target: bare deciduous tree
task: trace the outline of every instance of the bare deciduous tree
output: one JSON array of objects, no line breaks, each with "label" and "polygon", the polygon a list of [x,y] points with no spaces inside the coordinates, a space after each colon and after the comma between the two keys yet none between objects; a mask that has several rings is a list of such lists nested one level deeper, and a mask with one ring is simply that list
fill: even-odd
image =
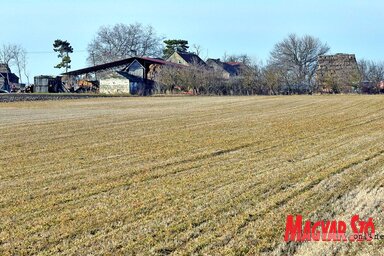
[{"label": "bare deciduous tree", "polygon": [[163,38],[159,37],[152,26],[143,26],[142,24],[138,23],[126,25],[121,23],[113,26],[114,27],[106,26],[101,26],[95,38],[88,46],[88,54],[89,52],[88,62],[93,65],[105,63],[135,56],[142,56],[159,57],[162,53],[162,42]]},{"label": "bare deciduous tree", "polygon": [[267,65],[269,66],[264,67],[262,71],[262,80],[263,86],[265,89],[266,94],[273,95],[277,95],[279,94],[281,90],[282,80],[283,75],[281,74],[281,70],[277,69],[276,67],[272,65]]},{"label": "bare deciduous tree", "polygon": [[379,62],[369,61],[363,59],[361,60],[360,60],[358,64],[363,80],[365,80],[377,83],[383,80],[384,80],[384,64],[383,62]]},{"label": "bare deciduous tree", "polygon": [[22,46],[14,44],[5,44],[1,47],[0,52],[0,62],[5,64],[9,67],[13,67],[12,66],[16,67],[19,77],[21,83],[22,81],[22,73],[26,74],[27,73],[26,68],[27,64],[26,57],[26,52],[24,48]]},{"label": "bare deciduous tree", "polygon": [[1,62],[10,66],[10,62],[11,62],[13,58],[14,48],[18,47],[17,46],[12,44],[4,44],[0,50],[0,60]]},{"label": "bare deciduous tree", "polygon": [[312,84],[317,65],[318,56],[327,53],[330,49],[327,44],[322,43],[319,39],[312,36],[307,35],[300,37],[295,34],[290,34],[286,39],[276,44],[270,54],[270,64],[283,71],[286,75],[286,85],[298,85],[300,84],[308,86]]},{"label": "bare deciduous tree", "polygon": [[26,53],[24,50],[23,53],[20,57],[20,64],[21,70],[22,70],[24,75],[27,79],[27,83],[30,84],[30,79],[29,81],[30,74],[29,70],[27,68],[28,62],[27,58]]},{"label": "bare deciduous tree", "polygon": [[223,57],[224,58],[222,58],[224,62],[240,62],[248,66],[251,66],[253,61],[251,57],[246,54],[240,54],[236,55],[236,54],[229,55],[226,53],[225,52]]},{"label": "bare deciduous tree", "polygon": [[265,90],[261,81],[261,70],[258,65],[244,66],[244,69],[239,76],[227,78],[224,78],[222,71],[211,69],[196,64],[187,67],[175,66],[164,66],[162,67],[157,80],[159,86],[157,91],[173,93],[175,92],[190,93],[201,95],[201,94],[218,95],[248,95],[261,94],[265,92]]},{"label": "bare deciduous tree", "polygon": [[193,44],[192,47],[192,53],[193,51],[196,55],[200,56],[201,55],[203,51],[203,47],[201,45],[197,44]]},{"label": "bare deciduous tree", "polygon": [[19,45],[15,45],[15,47],[13,47],[13,50],[12,54],[13,58],[14,66],[16,66],[20,81],[21,84],[22,82],[22,73],[26,74],[26,51]]},{"label": "bare deciduous tree", "polygon": [[362,86],[361,90],[364,92],[372,93],[376,93],[380,91],[379,84],[380,82],[384,80],[384,62],[378,62],[370,61],[362,59],[358,63],[359,69],[361,74],[362,82]]}]

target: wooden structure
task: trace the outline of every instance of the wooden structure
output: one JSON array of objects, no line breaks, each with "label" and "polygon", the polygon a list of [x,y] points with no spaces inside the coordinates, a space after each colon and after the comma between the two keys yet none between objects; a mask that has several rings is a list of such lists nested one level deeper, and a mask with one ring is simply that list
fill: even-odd
[{"label": "wooden structure", "polygon": [[41,75],[39,76],[35,76],[34,79],[34,83],[33,92],[38,93],[48,93],[48,92],[52,93],[65,92],[65,90],[62,84],[62,81],[60,76],[53,76]]},{"label": "wooden structure", "polygon": [[13,73],[11,71],[8,65],[6,64],[0,64],[0,89],[6,90],[10,92],[12,91],[18,86],[19,82],[19,77]]},{"label": "wooden structure", "polygon": [[145,57],[134,57],[86,68],[72,71],[62,74],[69,77],[68,81],[75,81],[80,79],[84,79],[84,77],[90,77],[90,73],[94,75],[94,80],[97,80],[100,86],[99,91],[101,93],[113,94],[114,93],[125,93],[135,95],[147,95],[151,94],[155,85],[156,76],[160,66],[167,65],[174,65],[176,64],[160,59]]}]

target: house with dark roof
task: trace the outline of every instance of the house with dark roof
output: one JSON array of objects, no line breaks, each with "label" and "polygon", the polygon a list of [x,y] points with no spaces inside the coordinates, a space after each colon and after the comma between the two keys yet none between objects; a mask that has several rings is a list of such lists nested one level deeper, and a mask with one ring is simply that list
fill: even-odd
[{"label": "house with dark roof", "polygon": [[232,77],[237,77],[242,75],[242,74],[248,67],[244,64],[240,62],[221,62],[220,59],[208,59],[206,63],[208,67],[212,68],[213,70],[217,72],[221,72],[223,76],[223,78],[228,79]]},{"label": "house with dark roof", "polygon": [[197,55],[193,53],[176,51],[166,60],[169,62],[170,62],[187,66],[197,66],[206,67],[206,63]]},{"label": "house with dark roof", "polygon": [[6,64],[0,64],[0,89],[10,91],[18,85],[19,81],[19,77],[13,73],[11,71],[8,65]]}]

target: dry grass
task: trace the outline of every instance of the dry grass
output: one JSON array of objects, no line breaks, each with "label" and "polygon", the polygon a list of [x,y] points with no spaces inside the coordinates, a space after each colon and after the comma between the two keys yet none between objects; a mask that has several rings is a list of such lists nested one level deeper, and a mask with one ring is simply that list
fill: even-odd
[{"label": "dry grass", "polygon": [[355,214],[374,218],[377,232],[384,234],[383,220],[384,190],[384,96],[288,96],[284,97],[184,97],[91,99],[74,101],[0,103],[0,255],[129,255],[133,254],[144,255],[197,255],[288,254],[296,252],[301,255],[362,254],[383,255],[384,241],[376,241],[370,244],[330,243],[284,244],[285,217],[289,214],[302,214],[305,219],[348,219]]}]

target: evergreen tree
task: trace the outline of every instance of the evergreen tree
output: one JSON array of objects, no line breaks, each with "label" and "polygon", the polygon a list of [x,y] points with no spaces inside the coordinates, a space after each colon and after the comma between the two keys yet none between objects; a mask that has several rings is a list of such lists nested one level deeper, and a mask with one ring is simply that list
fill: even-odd
[{"label": "evergreen tree", "polygon": [[61,62],[54,67],[57,68],[65,68],[66,72],[68,72],[68,69],[71,68],[70,63],[71,63],[71,59],[69,55],[69,53],[73,53],[73,47],[69,45],[71,44],[69,42],[58,39],[56,40],[55,40],[53,45],[54,49],[53,48],[54,51],[59,53],[57,58],[61,58]]},{"label": "evergreen tree", "polygon": [[175,51],[182,52],[187,52],[188,48],[189,48],[187,40],[178,40],[172,39],[174,40],[166,40],[164,41],[165,45],[165,47],[163,51],[163,58],[166,59],[170,57]]}]

